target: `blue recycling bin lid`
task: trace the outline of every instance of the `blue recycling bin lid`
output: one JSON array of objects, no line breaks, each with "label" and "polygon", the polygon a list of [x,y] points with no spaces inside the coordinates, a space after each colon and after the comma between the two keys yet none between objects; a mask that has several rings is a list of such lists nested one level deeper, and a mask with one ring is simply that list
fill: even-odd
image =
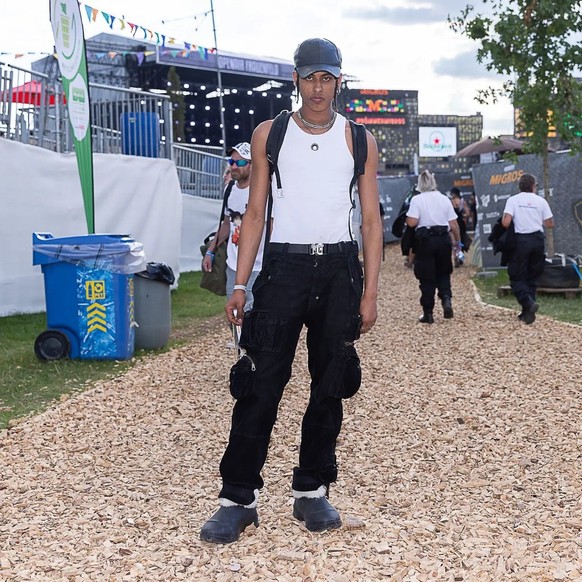
[{"label": "blue recycling bin lid", "polygon": [[93,234],[62,237],[54,237],[49,233],[33,232],[33,265],[46,265],[51,263],[66,262],[93,268],[103,268],[116,273],[129,274],[140,272],[145,268],[146,262],[142,244],[126,234]]}]

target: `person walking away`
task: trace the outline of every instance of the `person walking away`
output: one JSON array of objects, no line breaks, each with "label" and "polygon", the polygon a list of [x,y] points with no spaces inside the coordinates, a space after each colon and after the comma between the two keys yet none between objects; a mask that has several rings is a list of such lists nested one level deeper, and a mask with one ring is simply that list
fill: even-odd
[{"label": "person walking away", "polygon": [[[369,132],[364,133],[367,155],[364,174],[357,179],[362,219],[363,273],[350,220],[355,204],[349,189],[354,173],[355,158],[350,123],[336,111],[336,97],[341,85],[341,53],[335,44],[321,37],[303,41],[295,51],[293,79],[301,99],[301,108],[291,115],[276,164],[282,188],[273,190],[272,229],[263,269],[254,285],[254,308],[241,319],[252,266],[259,247],[271,180],[266,150],[267,137],[274,120],[263,122],[254,131],[252,141],[253,170],[249,203],[242,226],[235,289],[225,308],[229,322],[242,326],[240,345],[247,354],[231,369],[231,391],[236,396],[228,445],[219,466],[223,484],[219,496],[220,509],[204,524],[199,535],[203,541],[218,543],[235,542],[248,524],[258,525],[258,494],[264,483],[261,475],[280,401],[291,374],[296,348],[304,324],[307,328],[308,365],[310,376],[310,399],[303,418],[299,459],[292,476],[293,516],[315,532],[341,527],[341,516],[328,500],[330,486],[337,478],[336,442],[342,426],[342,399],[355,395],[361,382],[360,364],[354,344],[359,337],[370,330],[377,319],[377,291],[383,241],[376,176],[378,157],[377,143]],[[247,372],[236,382],[236,367],[248,357]]]},{"label": "person walking away", "polygon": [[522,321],[528,325],[534,323],[539,306],[536,300],[536,281],[543,272],[545,264],[545,237],[543,228],[554,228],[553,214],[547,201],[536,193],[537,185],[536,177],[531,174],[525,173],[520,178],[518,184],[520,192],[510,197],[506,203],[502,218],[502,226],[507,229],[513,223],[515,232],[514,247],[509,255],[507,270],[512,291],[522,310],[518,317]]},{"label": "person walking away", "polygon": [[467,226],[468,208],[466,202],[462,197],[460,191],[457,187],[453,187],[450,191],[451,201],[456,214],[459,227],[460,237],[460,241],[462,245],[462,249],[466,252],[469,250],[470,244],[467,234]]},{"label": "person walking away", "polygon": [[471,192],[468,203],[469,209],[469,220],[467,223],[467,229],[470,231],[476,231],[477,225],[477,200],[475,192]]},{"label": "person walking away", "polygon": [[[219,229],[210,244],[207,252],[202,261],[202,269],[208,272],[212,271],[212,263],[214,259],[214,252],[218,245],[228,237],[227,246],[227,282],[226,287],[227,299],[232,296],[235,279],[235,274],[238,254],[240,231],[243,217],[247,208],[252,167],[251,148],[249,142],[242,142],[228,149],[226,153],[229,157],[227,161],[232,178],[235,182],[229,194],[225,211],[225,217]],[[249,280],[249,291],[246,297],[245,310],[250,310],[253,302],[253,296],[250,288],[256,279],[262,266],[262,247],[256,257]]]},{"label": "person walking away", "polygon": [[420,193],[412,198],[407,212],[406,225],[415,228],[414,247],[415,258],[414,263],[414,273],[419,282],[419,287],[421,292],[420,303],[424,312],[419,318],[419,323],[434,324],[435,293],[437,289],[442,304],[444,319],[453,318],[451,279],[452,268],[452,244],[457,245],[460,239],[460,232],[456,213],[450,200],[438,190],[434,175],[425,169],[419,176],[416,188]]}]

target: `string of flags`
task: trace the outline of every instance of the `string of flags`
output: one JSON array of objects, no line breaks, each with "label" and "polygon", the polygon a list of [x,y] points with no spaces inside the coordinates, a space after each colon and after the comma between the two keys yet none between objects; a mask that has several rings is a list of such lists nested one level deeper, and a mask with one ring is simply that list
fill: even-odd
[{"label": "string of flags", "polygon": [[[185,42],[150,29],[122,18],[108,13],[85,4],[80,4],[89,23],[95,23],[100,16],[113,32],[122,32],[130,35],[134,38],[156,45],[162,48],[164,56],[179,57],[188,57],[189,53],[196,52],[204,60],[208,60],[208,55],[216,52],[215,48],[202,47],[192,43]],[[144,51],[127,50],[123,51],[110,51],[102,52],[90,51],[93,57],[97,60],[113,59],[118,56],[124,56],[128,54],[135,54],[138,60],[138,65],[142,64],[146,57],[155,53],[155,51]],[[55,53],[33,51],[17,53],[8,51],[1,51],[0,55],[9,55],[17,59],[27,56],[52,55],[56,57]]]},{"label": "string of flags", "polygon": [[187,57],[190,52],[197,52],[203,59],[207,59],[208,55],[216,52],[216,48],[207,48],[199,46],[195,44],[182,41],[178,41],[175,37],[171,37],[143,26],[85,4],[79,5],[84,9],[86,17],[89,23],[95,23],[100,16],[112,31],[129,34],[134,38],[168,49],[163,53],[175,57]]},{"label": "string of flags", "polygon": [[4,56],[8,56],[8,55],[17,59],[26,56],[49,55],[53,53],[32,51],[26,52],[21,52],[21,53],[6,51],[2,51],[1,50],[0,55]]}]

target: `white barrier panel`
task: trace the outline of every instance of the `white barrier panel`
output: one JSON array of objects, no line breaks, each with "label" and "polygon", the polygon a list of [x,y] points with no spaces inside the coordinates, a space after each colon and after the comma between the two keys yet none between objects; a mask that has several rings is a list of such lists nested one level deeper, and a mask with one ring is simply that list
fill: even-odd
[{"label": "white barrier panel", "polygon": [[[0,316],[21,313],[45,311],[43,278],[40,266],[32,267],[32,232],[48,232],[57,237],[87,234],[79,177],[74,154],[57,154],[41,148],[0,139]],[[127,234],[143,244],[147,262],[164,262],[170,266],[178,281],[180,270],[180,251],[182,226],[182,196],[175,166],[171,160],[119,155],[94,154],[95,192],[95,221],[97,233]]]},{"label": "white barrier panel", "polygon": [[222,204],[222,200],[214,200],[188,195],[183,195],[182,200],[183,215],[182,224],[182,239],[180,257],[180,272],[200,271],[202,258],[200,247],[206,237],[217,229]]}]

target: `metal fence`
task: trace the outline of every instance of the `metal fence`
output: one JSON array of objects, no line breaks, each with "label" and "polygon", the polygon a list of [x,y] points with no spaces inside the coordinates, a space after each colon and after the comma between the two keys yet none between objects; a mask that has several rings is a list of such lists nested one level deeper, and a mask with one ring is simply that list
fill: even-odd
[{"label": "metal fence", "polygon": [[[93,151],[97,153],[122,154],[173,159],[176,164],[183,193],[210,198],[219,198],[222,193],[222,160],[220,148],[204,147],[190,147],[172,142],[172,106],[169,96],[105,85],[90,83],[91,127]],[[74,151],[73,140],[68,121],[68,111],[60,80],[51,80],[47,75],[0,62],[0,137],[42,147],[57,152],[65,153]]]},{"label": "metal fence", "polygon": [[223,173],[224,159],[222,155],[210,154],[193,147],[174,144],[174,159],[183,193],[206,198],[216,199],[222,197],[223,187]]}]

